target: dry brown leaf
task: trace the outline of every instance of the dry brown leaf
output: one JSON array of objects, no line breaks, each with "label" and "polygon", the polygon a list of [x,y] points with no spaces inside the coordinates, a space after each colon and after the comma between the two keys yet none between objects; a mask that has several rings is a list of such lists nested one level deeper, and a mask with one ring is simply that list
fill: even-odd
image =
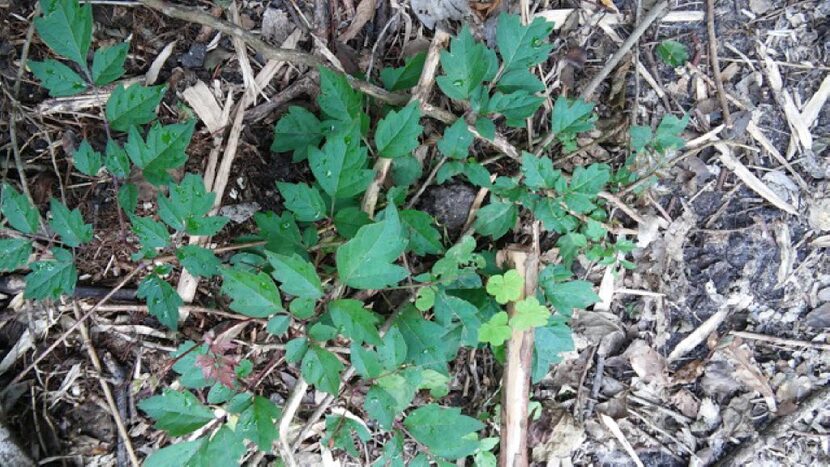
[{"label": "dry brown leaf", "polygon": [[653,383],[659,387],[666,387],[669,383],[669,378],[667,372],[667,365],[664,357],[648,345],[644,340],[638,339],[629,346],[625,353],[628,358],[633,369],[642,380],[648,383]]},{"label": "dry brown leaf", "polygon": [[340,35],[339,40],[343,42],[346,42],[356,37],[365,24],[369,22],[374,17],[376,4],[376,0],[362,0],[357,7],[353,18],[347,29]]},{"label": "dry brown leaf", "polygon": [[728,346],[721,350],[735,369],[734,377],[748,388],[761,394],[771,412],[775,412],[777,409],[775,395],[770,385],[768,380],[758,366],[749,348],[745,345],[741,345],[737,339]]},{"label": "dry brown leaf", "polygon": [[751,189],[775,206],[793,215],[798,215],[796,208],[786,201],[782,199],[753,174],[749,170],[745,165],[732,155],[731,150],[725,143],[715,143],[714,146],[720,153],[719,157],[722,163],[747,185]]}]

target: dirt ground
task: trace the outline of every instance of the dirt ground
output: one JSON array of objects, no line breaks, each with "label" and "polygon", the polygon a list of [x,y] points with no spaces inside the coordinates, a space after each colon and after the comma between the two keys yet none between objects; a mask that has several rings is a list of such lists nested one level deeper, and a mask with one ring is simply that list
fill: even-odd
[{"label": "dirt ground", "polygon": [[[531,393],[539,405],[529,431],[534,463],[542,465],[830,465],[830,262],[825,252],[830,245],[830,107],[830,1],[726,0],[715,2],[714,26],[725,95],[719,95],[712,77],[705,1],[670,1],[670,13],[647,31],[598,90],[599,129],[624,128],[610,139],[597,130],[578,142],[589,148],[562,164],[564,170],[596,160],[620,166],[628,156],[627,127],[634,124],[656,126],[663,114],[692,115],[685,139],[705,138],[695,149],[678,151],[660,164],[653,182],[619,194],[629,209],[610,213],[617,224],[637,230],[634,270],[579,264],[582,276],[596,285],[602,302],[573,316],[576,346]],[[17,384],[9,383],[76,320],[69,302],[48,307],[22,301],[18,276],[0,277],[0,403],[2,418],[27,453],[42,465],[115,465],[125,461],[114,421],[80,334],[74,332]],[[0,0],[0,78],[3,90],[0,119],[0,152],[3,177],[12,177],[10,130],[17,134],[34,198],[43,212],[59,187],[96,227],[96,238],[78,260],[86,303],[92,304],[129,272],[135,245],[123,240],[114,211],[115,186],[72,178],[64,151],[84,137],[103,144],[96,109],[81,105],[60,107],[19,64],[36,2]],[[169,353],[185,340],[201,341],[205,332],[232,324],[216,282],[201,282],[192,314],[177,336],[171,335],[134,300],[134,282],[87,323],[93,344],[104,361],[104,377],[112,386],[134,447],[142,458],[168,441],[134,405],[161,381],[174,382]],[[131,38],[126,78],[143,77],[169,45],[156,79],[170,88],[159,111],[162,121],[173,120],[185,104],[183,92],[200,81],[210,85],[221,106],[229,92],[237,100],[245,85],[231,39],[203,26],[174,20],[130,2],[94,2],[94,45]],[[237,1],[241,26],[279,45],[297,30],[299,49],[312,49],[305,21],[310,21],[348,71],[360,74],[402,64],[403,58],[426,48],[433,33],[407,1],[375,0],[375,12],[349,42],[337,39],[352,23],[358,0],[332,1],[323,13],[309,1]],[[541,69],[549,95],[574,94],[595,75],[654,3],[647,1],[520,1],[472,2],[474,13],[464,19],[478,37],[492,38],[497,12],[522,10],[562,19],[553,33],[554,53]],[[252,212],[282,209],[274,181],[309,181],[310,170],[270,151],[274,124],[291,104],[315,109],[316,73],[304,66],[284,66],[262,92],[273,100],[258,99],[246,121],[222,206],[237,217],[216,244],[253,231]],[[494,410],[502,372],[488,352],[460,353],[447,401],[473,414]],[[271,368],[259,382],[274,402],[283,403],[299,373],[295,365],[271,365],[279,340],[247,327],[236,339],[240,352],[259,368]],[[417,205],[437,217],[450,230],[460,229],[474,203],[475,189],[460,182],[428,187]],[[201,124],[194,136],[185,171],[203,171],[215,137]],[[670,38],[689,47],[689,63],[675,69],[655,55],[656,45]],[[365,464],[381,451],[384,438],[369,440],[362,459],[336,451],[335,458],[344,464]],[[302,446],[302,463],[322,463],[319,435]],[[222,17],[228,2],[187,1]],[[49,49],[35,37],[28,53],[31,60],[48,57]],[[142,185],[140,209],[152,209],[153,187]],[[435,144],[440,129],[425,121],[425,145]],[[245,457],[249,465],[273,465],[274,456]],[[360,415],[362,399],[334,403]],[[491,148],[474,146],[474,154],[482,160],[494,154]],[[9,116],[15,106],[25,111],[12,130]],[[310,393],[301,411],[312,411],[318,401]],[[438,25],[455,33],[459,21],[438,21]],[[249,58],[256,69],[266,61],[249,49]],[[520,147],[525,132],[504,133]],[[728,102],[730,128],[724,115],[721,96]],[[391,292],[377,306],[401,299]],[[509,162],[493,171],[510,173]],[[434,95],[436,106],[452,107]]]}]

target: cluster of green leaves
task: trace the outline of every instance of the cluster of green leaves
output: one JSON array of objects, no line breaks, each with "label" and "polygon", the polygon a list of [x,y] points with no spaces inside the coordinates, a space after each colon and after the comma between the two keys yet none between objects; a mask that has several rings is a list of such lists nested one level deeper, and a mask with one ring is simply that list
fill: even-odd
[{"label": "cluster of green leaves", "polygon": [[680,118],[668,114],[663,116],[655,131],[649,126],[634,125],[629,130],[631,155],[623,166],[619,168],[612,178],[613,183],[623,185],[632,183],[647,174],[661,168],[666,161],[666,156],[672,151],[682,148],[686,142],[681,136],[689,121],[689,115],[687,114]]},{"label": "cluster of green leaves", "polygon": [[[339,395],[345,366],[352,365],[366,390],[363,409],[375,426],[390,433],[376,465],[404,465],[404,440],[410,436],[427,449],[410,460],[412,465],[442,464],[472,455],[476,465],[495,466],[495,438],[478,438],[484,423],[446,404],[452,378],[450,364],[462,348],[490,347],[497,358],[503,358],[504,343],[514,331],[535,330],[533,381],[540,380],[572,344],[568,322],[573,308],[586,308],[598,300],[589,282],[572,279],[571,266],[578,256],[609,265],[633,247],[630,243],[607,239],[605,209],[599,195],[612,180],[611,168],[603,163],[576,168],[570,176],[553,167],[552,159],[524,152],[519,175],[495,177],[469,153],[475,136],[463,118],[446,128],[436,146],[446,162],[436,177],[440,184],[461,173],[473,184],[490,189],[490,202],[479,210],[473,226],[479,236],[497,240],[512,230],[520,217],[533,217],[556,236],[561,264],[548,265],[539,275],[540,291],[526,298],[520,274],[496,266],[492,252],[477,250],[476,238],[469,234],[451,244],[429,213],[402,207],[424,170],[412,153],[421,143],[420,105],[416,100],[400,108],[374,107],[340,74],[320,68],[319,116],[302,107],[293,107],[275,124],[272,151],[292,154],[293,162],[309,167],[313,181],[276,183],[284,210],[254,214],[255,238],[264,242],[222,259],[204,247],[184,243],[184,236],[215,236],[228,220],[212,214],[217,199],[196,173],[174,181],[169,172],[184,165],[195,121],[160,124],[155,113],[166,89],[160,86],[116,86],[104,108],[109,134],[105,144],[84,140],[71,157],[76,171],[92,179],[107,173],[118,189],[117,200],[140,247],[132,259],[155,265],[140,282],[137,296],[147,302],[149,313],[175,332],[182,300],[167,279],[177,265],[197,277],[221,279],[222,300],[232,312],[266,321],[266,333],[285,343],[285,358],[318,391]],[[232,347],[207,340],[204,344],[188,341],[171,354],[179,385],[140,402],[139,408],[172,437],[188,435],[211,424],[212,429],[200,438],[167,446],[148,457],[147,465],[235,465],[244,453],[246,440],[272,453],[282,410],[270,399],[256,393],[253,362],[227,354]],[[450,99],[468,102],[476,134],[493,139],[496,121],[518,128],[542,106],[544,85],[529,69],[545,61],[553,47],[546,41],[553,27],[539,18],[524,26],[516,16],[500,16],[495,51],[476,41],[465,27],[440,57],[443,74],[437,78],[438,87]],[[0,240],[0,270],[28,268],[25,297],[51,300],[72,293],[78,276],[71,249],[93,241],[93,231],[80,212],[52,199],[47,223],[29,199],[9,185],[3,185],[0,211],[20,237]],[[91,69],[86,60],[91,41],[91,8],[74,0],[42,0],[44,14],[35,20],[38,32],[53,52],[73,62],[69,65],[50,59],[30,66],[52,95],[70,95],[117,80],[124,72],[127,43],[95,51]],[[577,134],[594,129],[593,104],[561,97],[554,104],[549,125],[566,152],[575,149]],[[324,443],[357,456],[356,441],[368,441],[372,435],[365,421],[333,414],[327,417]],[[386,320],[367,303],[346,296],[345,291],[396,289],[404,280],[416,295]],[[361,200],[374,178],[370,156],[391,159],[393,183],[374,218],[362,210]],[[631,130],[636,153],[676,147],[686,120],[667,120],[655,131]],[[380,80],[388,90],[399,91],[415,86],[425,61],[420,53],[400,67],[381,70]],[[161,187],[155,215],[138,206],[138,188],[126,178],[139,169],[148,182]],[[62,247],[34,253],[32,238],[56,234]],[[413,274],[403,256],[417,257],[424,273]],[[334,343],[349,346],[348,358],[331,350]],[[161,253],[172,253],[177,262],[159,263]],[[416,396],[427,402],[412,410]]]}]

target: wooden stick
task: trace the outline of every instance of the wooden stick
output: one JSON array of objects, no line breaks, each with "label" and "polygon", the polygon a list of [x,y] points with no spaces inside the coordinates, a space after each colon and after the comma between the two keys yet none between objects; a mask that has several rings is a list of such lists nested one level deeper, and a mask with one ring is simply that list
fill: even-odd
[{"label": "wooden stick", "polygon": [[[528,407],[534,338],[534,329],[523,331],[514,331],[505,348],[505,367],[503,379],[502,397],[500,466],[528,466],[527,430],[528,420]],[[539,261],[538,254],[529,250],[525,247],[512,246],[500,253],[502,261],[519,272],[524,280],[524,289],[521,298],[534,295],[537,287]],[[512,302],[507,308],[511,318],[515,312]]]},{"label": "wooden stick", "polygon": [[653,23],[664,15],[668,9],[668,0],[663,0],[656,4],[636,27],[612,57],[606,61],[605,65],[586,87],[582,90],[581,97],[585,100],[589,100],[602,82],[619,63],[622,59],[650,26]]},{"label": "wooden stick", "polygon": [[707,0],[707,24],[708,44],[710,65],[712,69],[713,78],[715,83],[719,101],[723,114],[723,121],[727,128],[732,128],[732,121],[729,109],[720,69],[717,48],[718,43],[714,23],[714,0]]}]

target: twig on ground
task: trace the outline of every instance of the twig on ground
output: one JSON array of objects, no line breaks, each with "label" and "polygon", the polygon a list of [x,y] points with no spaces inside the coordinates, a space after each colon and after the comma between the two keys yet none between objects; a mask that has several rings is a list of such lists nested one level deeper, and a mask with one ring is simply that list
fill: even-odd
[{"label": "twig on ground", "polygon": [[714,0],[706,0],[707,12],[706,16],[710,65],[712,69],[713,78],[716,86],[719,101],[723,114],[723,121],[727,128],[732,128],[732,120],[729,110],[720,69],[717,49],[718,43],[715,28],[714,17],[715,11],[714,4]]},{"label": "twig on ground", "polygon": [[605,62],[604,66],[600,71],[582,91],[581,97],[586,100],[590,100],[596,90],[599,86],[640,38],[643,34],[653,23],[664,15],[668,9],[668,0],[663,0],[653,6],[649,12],[635,28],[613,56]]},{"label": "twig on ground", "polygon": [[79,330],[85,347],[95,370],[96,376],[103,392],[107,403],[114,419],[120,440],[124,444],[118,444],[126,450],[130,462],[133,467],[139,467],[141,464],[137,457],[119,409],[108,384],[103,377],[103,367],[96,351],[92,344],[87,327],[81,320],[81,311],[77,303],[73,303],[74,313],[76,320],[80,323]]},{"label": "twig on ground", "polygon": [[104,304],[150,263],[146,261],[142,261],[128,274],[103,298],[78,319],[67,329],[45,350],[38,356],[13,379],[7,387],[12,387],[19,382],[46,357],[60,345],[65,341],[68,336],[85,322],[90,317],[97,311],[100,306]]}]

